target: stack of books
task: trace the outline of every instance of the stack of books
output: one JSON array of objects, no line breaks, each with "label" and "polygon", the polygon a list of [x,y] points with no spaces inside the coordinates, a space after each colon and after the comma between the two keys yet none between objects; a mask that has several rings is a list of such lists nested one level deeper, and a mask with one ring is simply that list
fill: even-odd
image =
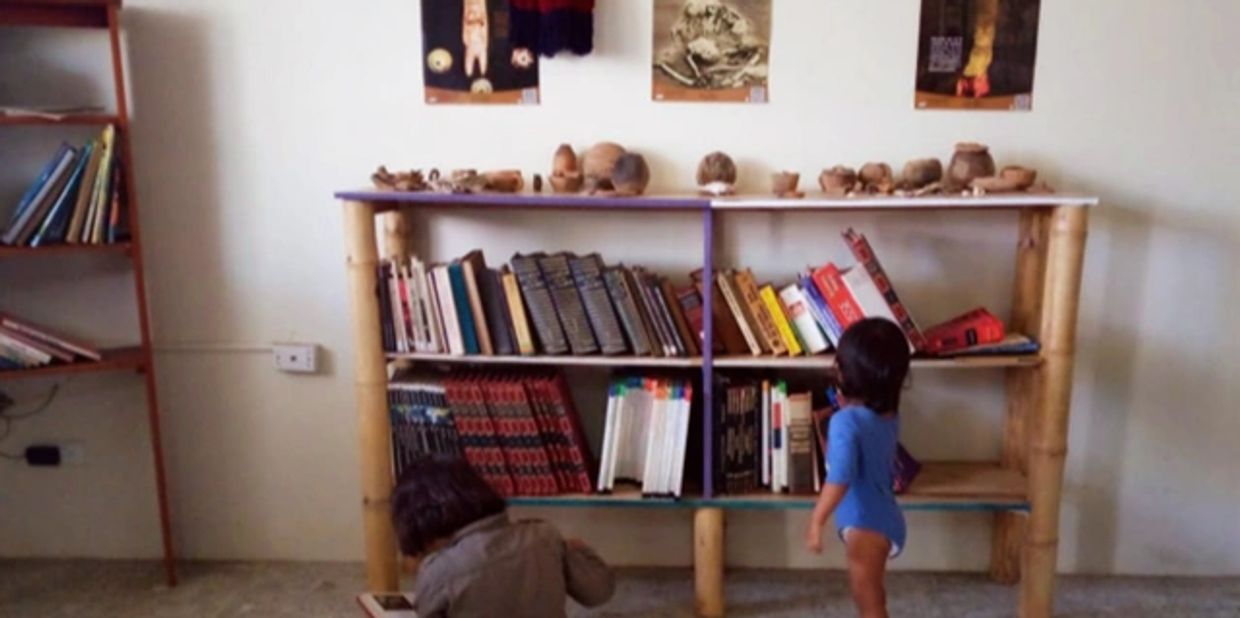
[{"label": "stack of books", "polygon": [[503,496],[538,496],[591,492],[592,457],[564,377],[553,373],[510,372],[480,374],[466,373],[426,376],[399,374],[389,384],[389,400],[393,429],[393,452],[397,475],[411,461],[420,457],[463,457]]},{"label": "stack of books", "polygon": [[639,267],[607,266],[597,254],[581,256],[570,253],[515,255],[507,267],[489,268],[481,251],[477,250],[449,263],[427,265],[416,257],[401,261],[384,260],[379,267],[379,288],[384,347],[389,353],[431,353],[486,356],[591,354],[681,357],[699,356],[702,326],[701,299],[694,286],[673,287],[668,280]]},{"label": "stack of books", "polygon": [[0,312],[0,371],[28,369],[56,364],[71,363],[81,359],[100,361],[103,357],[98,349],[90,345],[57,333],[40,325]]},{"label": "stack of books", "polygon": [[640,485],[643,496],[679,498],[683,495],[686,457],[691,435],[690,423],[694,389],[691,381],[645,377],[630,377],[613,381],[609,390],[603,443],[598,475],[597,490],[601,493],[612,493],[617,481]]},{"label": "stack of books", "polygon": [[121,194],[122,182],[114,126],[108,125],[98,139],[78,148],[63,143],[21,198],[0,235],[0,245],[38,247],[56,244],[108,244],[126,241],[129,237],[129,223]]}]

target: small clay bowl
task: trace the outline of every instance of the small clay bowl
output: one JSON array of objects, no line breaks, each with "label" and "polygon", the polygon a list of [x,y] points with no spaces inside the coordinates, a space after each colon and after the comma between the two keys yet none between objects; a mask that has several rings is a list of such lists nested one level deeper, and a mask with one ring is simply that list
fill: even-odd
[{"label": "small clay bowl", "polygon": [[776,196],[783,197],[800,197],[804,195],[798,191],[798,187],[800,179],[800,174],[796,172],[776,172],[771,175],[772,181],[772,191]]},{"label": "small clay bowl", "polygon": [[1037,171],[1032,169],[1019,166],[1006,166],[1001,170],[1000,175],[1001,178],[1012,183],[1016,186],[1016,190],[1021,191],[1026,190],[1033,185],[1037,178]]},{"label": "small clay bowl", "polygon": [[996,176],[987,176],[973,179],[970,184],[971,187],[988,193],[1002,193],[1018,191],[1018,184],[1008,179]]},{"label": "small clay bowl", "polygon": [[577,193],[581,191],[583,184],[583,177],[580,172],[568,174],[554,175],[549,177],[550,184],[554,192],[562,194]]}]

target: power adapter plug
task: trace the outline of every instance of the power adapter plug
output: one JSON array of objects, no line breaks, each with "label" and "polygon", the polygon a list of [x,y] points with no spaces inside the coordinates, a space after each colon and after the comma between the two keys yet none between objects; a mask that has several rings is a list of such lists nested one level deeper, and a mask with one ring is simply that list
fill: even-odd
[{"label": "power adapter plug", "polygon": [[54,445],[33,445],[26,448],[25,453],[25,458],[28,465],[32,467],[59,467],[62,461],[61,447]]}]

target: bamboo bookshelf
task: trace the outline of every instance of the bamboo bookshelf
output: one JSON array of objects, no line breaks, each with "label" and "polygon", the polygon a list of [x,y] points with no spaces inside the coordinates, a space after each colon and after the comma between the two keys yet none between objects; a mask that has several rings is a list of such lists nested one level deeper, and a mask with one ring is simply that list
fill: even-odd
[{"label": "bamboo bookshelf", "polygon": [[152,449],[165,577],[169,586],[177,583],[177,572],[174,558],[151,341],[138,210],[130,134],[130,125],[122,49],[120,15],[122,0],[0,0],[0,29],[15,27],[53,28],[78,28],[106,31],[115,99],[114,112],[70,115],[62,118],[49,118],[40,116],[0,115],[0,128],[28,126],[58,127],[114,125],[126,194],[131,237],[130,242],[101,245],[55,245],[35,248],[0,246],[0,259],[53,260],[63,256],[121,256],[131,263],[141,340],[136,346],[103,351],[103,360],[96,362],[82,362],[31,369],[0,372],[0,381],[54,377],[73,374],[131,371],[141,375],[144,385]]},{"label": "bamboo bookshelf", "polygon": [[[393,482],[390,457],[390,428],[386,397],[389,363],[534,364],[557,366],[642,367],[688,367],[702,370],[703,401],[710,401],[715,368],[815,369],[830,366],[831,357],[782,358],[714,357],[708,345],[701,358],[677,359],[586,357],[490,357],[384,353],[381,338],[377,275],[382,231],[384,257],[409,256],[410,224],[407,213],[418,206],[517,209],[631,210],[699,213],[703,228],[702,265],[708,272],[715,267],[715,222],[729,211],[888,211],[915,218],[920,212],[1002,210],[1019,212],[1011,328],[1039,338],[1043,349],[1035,355],[952,359],[915,359],[915,370],[1003,370],[1007,397],[1002,453],[998,462],[930,462],[900,502],[905,510],[986,512],[996,517],[990,573],[996,581],[1020,584],[1020,615],[1026,618],[1051,616],[1079,293],[1089,207],[1098,203],[1097,198],[1073,195],[1003,195],[976,197],[806,199],[663,197],[613,198],[547,195],[452,195],[346,190],[335,195],[343,201],[356,352],[355,372],[362,457],[363,505],[368,583],[373,592],[398,589],[397,550],[388,510]],[[693,510],[696,611],[700,616],[724,615],[724,523],[727,510],[780,510],[813,508],[810,496],[716,496],[709,471],[712,440],[704,439],[704,493],[679,500],[645,500],[635,493],[513,498],[514,505],[604,508],[676,508]],[[705,294],[703,312],[706,341],[713,338],[711,295]],[[704,415],[703,439],[712,435],[712,414]]]}]

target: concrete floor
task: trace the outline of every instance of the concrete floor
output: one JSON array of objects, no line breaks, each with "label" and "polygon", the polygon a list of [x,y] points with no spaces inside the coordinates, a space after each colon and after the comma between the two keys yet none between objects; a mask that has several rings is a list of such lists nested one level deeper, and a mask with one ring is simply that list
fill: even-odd
[{"label": "concrete floor", "polygon": [[[352,597],[362,586],[361,566],[345,563],[189,563],[182,566],[182,584],[173,590],[162,586],[159,564],[144,562],[37,561],[0,561],[0,616],[52,618],[68,617],[191,618],[246,616],[261,617],[360,617]],[[1061,579],[1058,601],[1059,617],[1240,617],[1240,579],[1105,578],[1071,577]],[[842,572],[772,571],[738,571],[728,575],[729,616],[853,616]],[[895,573],[889,579],[890,610],[893,616],[970,618],[1015,616],[1015,589],[992,584],[979,575]],[[643,570],[621,570],[617,596],[606,608],[590,611],[570,606],[569,616],[654,617],[691,616],[692,593],[691,572],[677,569]]]}]

